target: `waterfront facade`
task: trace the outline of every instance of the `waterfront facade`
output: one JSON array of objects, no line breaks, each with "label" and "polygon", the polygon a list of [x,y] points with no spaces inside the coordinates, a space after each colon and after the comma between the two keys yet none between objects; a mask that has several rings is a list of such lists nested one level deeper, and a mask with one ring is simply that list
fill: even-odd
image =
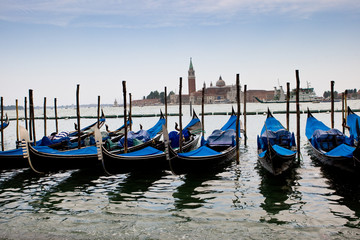
[{"label": "waterfront facade", "polygon": [[[216,81],[215,86],[210,81],[210,86],[206,88],[206,84],[204,81],[203,86],[205,90],[204,99],[204,104],[225,103],[236,103],[236,85],[227,85],[220,75],[218,80]],[[190,62],[188,73],[188,94],[182,94],[182,104],[201,104],[202,100],[202,89],[197,91],[196,90],[196,82],[195,71],[193,65],[191,57]],[[273,99],[274,95],[274,91],[258,90],[247,90],[247,102],[255,102],[255,97],[259,97],[261,99]],[[175,94],[170,96],[170,104],[179,104],[179,95]],[[241,102],[243,102],[243,92],[241,92]],[[241,91],[241,85],[240,88]]]}]

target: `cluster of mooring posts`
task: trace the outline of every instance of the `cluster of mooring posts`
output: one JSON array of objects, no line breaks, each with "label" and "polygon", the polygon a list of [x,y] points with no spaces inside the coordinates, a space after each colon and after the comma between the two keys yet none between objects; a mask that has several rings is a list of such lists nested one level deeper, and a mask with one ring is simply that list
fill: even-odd
[{"label": "cluster of mooring posts", "polygon": [[[46,107],[47,103],[46,96],[44,99],[44,117],[34,117],[33,89],[29,89],[29,110],[27,104],[27,96],[24,100],[24,117],[26,130],[28,130],[30,142],[36,145],[36,138],[35,119],[44,119],[44,135],[47,136],[47,119],[55,119],[56,132],[59,133],[58,124],[57,103],[57,99],[54,97],[54,104],[55,118],[47,117]],[[240,129],[240,117],[241,113],[240,102],[240,75],[236,73],[236,99],[237,103],[236,120],[236,163],[239,164],[240,158],[239,146],[240,132],[244,134],[244,145],[247,146],[247,115],[259,114],[256,112],[247,112],[246,104],[247,85],[244,85],[243,122],[244,129]],[[300,105],[299,96],[300,82],[299,71],[295,70],[296,84],[296,111],[290,111],[290,83],[287,81],[287,92],[286,111],[275,111],[272,113],[286,113],[286,129],[289,130],[289,119],[291,113],[296,113],[296,132],[297,152],[297,158],[300,159]],[[132,115],[131,96],[129,92],[129,112],[127,109],[127,96],[126,81],[122,81],[123,95],[123,108],[124,110],[123,115],[115,115],[105,116],[108,118],[123,117],[124,121],[124,153],[128,152],[128,143],[127,134],[128,128],[131,132],[132,118],[137,117],[153,117],[157,116],[156,114]],[[182,106],[182,79],[180,76],[179,91],[179,112],[176,114],[168,114],[167,106],[168,107],[166,96],[165,98],[165,126],[167,129],[167,120],[168,116],[179,116],[179,151],[181,154],[183,145]],[[81,122],[79,94],[80,94],[80,86],[78,83],[76,90],[76,114],[77,122],[76,127],[78,139],[77,144],[78,149],[82,148],[81,141]],[[229,112],[206,113],[204,107],[204,96],[205,88],[202,89],[201,126],[202,135],[204,138],[204,115],[230,115]],[[4,151],[4,132],[6,121],[4,121],[3,98],[1,96],[1,143],[2,151]],[[18,147],[23,139],[19,136],[19,122],[18,101],[16,98],[16,145]],[[334,81],[331,81],[331,128],[334,128]],[[347,108],[347,91],[342,96],[342,121],[345,121]],[[97,127],[100,128],[100,113],[101,111],[100,96],[98,96],[97,113]],[[316,112],[328,112],[323,109]],[[167,87],[165,87],[165,97],[167,94]],[[87,118],[95,118],[92,116],[84,116]],[[345,132],[345,126],[342,131]],[[29,120],[28,117],[28,109],[29,111]],[[65,118],[72,118],[71,116]],[[130,123],[128,127],[128,121]]]}]

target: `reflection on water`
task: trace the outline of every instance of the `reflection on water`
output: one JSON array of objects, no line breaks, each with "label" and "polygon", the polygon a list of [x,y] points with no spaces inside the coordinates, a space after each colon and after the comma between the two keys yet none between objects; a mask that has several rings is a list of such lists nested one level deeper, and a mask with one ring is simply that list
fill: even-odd
[{"label": "reflection on water", "polygon": [[154,191],[155,189],[154,185],[156,181],[160,180],[165,174],[164,172],[156,172],[152,173],[146,172],[132,172],[126,175],[128,176],[122,181],[118,185],[114,191],[108,192],[109,200],[112,203],[120,203],[124,201],[137,201],[143,199],[141,198],[146,198],[145,195],[148,191]]},{"label": "reflection on water", "polygon": [[177,187],[173,194],[174,201],[174,205],[177,210],[188,209],[193,209],[203,207],[207,201],[212,198],[216,195],[216,191],[214,192],[206,190],[209,185],[208,181],[215,181],[220,179],[220,177],[216,176],[214,172],[209,174],[202,174],[198,176],[194,175],[190,175],[182,177],[183,183],[178,187]]},{"label": "reflection on water", "polygon": [[359,176],[345,173],[332,168],[323,166],[321,169],[323,175],[327,180],[328,185],[329,183],[329,188],[334,190],[333,196],[334,194],[340,197],[331,199],[335,205],[341,206],[345,206],[352,211],[345,210],[344,212],[344,208],[332,209],[332,213],[336,216],[344,218],[348,220],[346,226],[353,227],[360,228],[360,186]]},{"label": "reflection on water", "polygon": [[273,176],[265,170],[260,166],[258,166],[258,171],[261,177],[261,182],[259,186],[260,193],[265,197],[264,202],[260,205],[262,209],[264,209],[270,217],[270,220],[266,221],[279,224],[285,224],[286,222],[278,220],[276,217],[276,215],[283,211],[290,211],[291,207],[296,204],[294,201],[288,201],[291,199],[301,200],[301,193],[296,191],[294,188],[299,177],[297,173],[295,168],[293,168],[288,171],[280,176]]}]

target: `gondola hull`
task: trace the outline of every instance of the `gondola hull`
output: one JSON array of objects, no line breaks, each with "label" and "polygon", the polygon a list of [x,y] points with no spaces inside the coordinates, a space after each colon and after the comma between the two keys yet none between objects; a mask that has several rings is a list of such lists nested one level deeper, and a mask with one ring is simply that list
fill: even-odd
[{"label": "gondola hull", "polygon": [[[309,141],[309,145],[311,146],[311,155],[323,164],[329,166],[352,173],[360,172],[359,165],[357,159],[359,159],[359,152],[358,148],[353,147],[346,144],[347,141],[346,136],[340,135],[345,139],[345,143],[338,143],[338,140],[336,139],[335,143],[332,147],[331,153],[339,148],[340,150],[335,153],[337,154],[330,154],[330,151],[325,151],[321,146],[315,147],[315,146],[319,145],[318,141],[316,137],[314,137],[314,132],[319,129],[324,131],[324,133],[334,131],[341,132],[335,129],[331,129],[321,122],[314,117],[308,109],[308,118],[306,126],[306,135]],[[342,151],[341,145],[347,147]],[[334,141],[330,142],[334,144]],[[326,140],[329,138],[327,136]]]},{"label": "gondola hull", "polygon": [[197,173],[197,174],[213,172],[218,171],[222,169],[227,166],[235,158],[236,154],[236,146],[232,146],[227,149],[216,155],[206,156],[182,157],[178,155],[173,149],[169,148],[169,153],[170,157],[169,162],[171,170],[176,175]]},{"label": "gondola hull", "polygon": [[[154,171],[158,171],[169,170],[169,164],[166,158],[164,150],[164,143],[160,143],[155,148],[161,151],[157,154],[145,155],[130,156],[132,155],[123,154],[119,155],[108,151],[102,146],[102,153],[103,165],[105,172],[110,174],[131,172],[138,171],[147,171],[145,172]],[[198,145],[199,137],[200,136],[196,135],[191,137],[191,139],[183,147],[184,151],[189,151],[193,149]],[[135,151],[131,152],[134,153]]]},{"label": "gondola hull", "polygon": [[0,158],[0,170],[9,169],[15,169],[24,168],[28,168],[29,165],[28,164],[27,159],[24,158],[22,154],[20,155],[5,156],[1,155]]},{"label": "gondola hull", "polygon": [[259,150],[259,160],[262,166],[268,171],[275,176],[280,175],[289,170],[294,163],[296,158],[296,152],[295,152],[291,155],[283,155],[279,153],[270,145],[269,148],[270,149],[265,152],[265,154],[261,154],[261,150]]},{"label": "gondola hull", "polygon": [[359,161],[358,162],[355,154],[353,157],[337,156],[338,157],[333,156],[329,156],[320,151],[313,146],[309,140],[309,144],[311,147],[311,155],[315,158],[320,162],[325,165],[333,167],[349,172],[354,173],[358,171],[359,171],[360,166],[360,162]]},{"label": "gondola hull", "polygon": [[[98,159],[97,154],[96,147],[87,147],[89,148],[93,148],[96,150],[89,151],[92,153],[84,154],[72,154],[69,152],[74,152],[74,150],[66,151],[61,152],[63,153],[58,154],[48,153],[39,151],[35,149],[28,143],[28,162],[30,167],[36,172],[50,172],[62,170],[75,169],[80,169],[93,168],[100,167],[100,162]],[[71,154],[63,154],[67,152]]]},{"label": "gondola hull", "polygon": [[296,157],[296,151],[294,151],[296,146],[294,135],[292,134],[275,118],[273,116],[268,108],[267,118],[261,131],[260,135],[258,135],[258,155],[259,161],[263,168],[275,176],[283,174],[287,171],[294,165]]}]

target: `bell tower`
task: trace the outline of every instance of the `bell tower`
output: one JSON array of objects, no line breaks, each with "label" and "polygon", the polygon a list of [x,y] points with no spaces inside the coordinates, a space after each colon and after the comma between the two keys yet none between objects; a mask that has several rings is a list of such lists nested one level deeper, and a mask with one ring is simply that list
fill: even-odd
[{"label": "bell tower", "polygon": [[191,93],[196,92],[195,76],[195,72],[193,68],[192,59],[191,57],[190,60],[190,64],[188,72],[188,85],[189,95],[191,95]]}]

